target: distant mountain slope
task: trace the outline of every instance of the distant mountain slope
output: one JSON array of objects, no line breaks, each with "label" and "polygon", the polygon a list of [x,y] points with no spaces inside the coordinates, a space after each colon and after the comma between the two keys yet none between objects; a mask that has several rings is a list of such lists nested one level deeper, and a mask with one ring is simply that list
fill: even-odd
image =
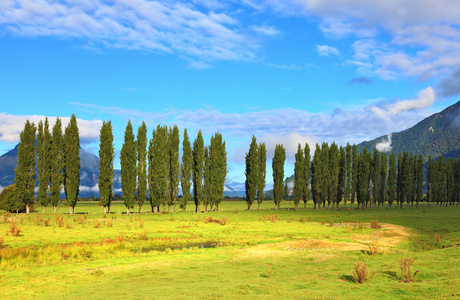
[{"label": "distant mountain slope", "polygon": [[455,104],[421,121],[414,126],[403,131],[380,137],[370,141],[363,142],[356,147],[361,150],[365,147],[372,151],[377,146],[382,146],[391,139],[391,150],[397,155],[399,152],[408,151],[412,154],[422,154],[426,161],[429,155],[436,157],[442,155],[445,157],[458,157],[460,154],[460,101]]}]

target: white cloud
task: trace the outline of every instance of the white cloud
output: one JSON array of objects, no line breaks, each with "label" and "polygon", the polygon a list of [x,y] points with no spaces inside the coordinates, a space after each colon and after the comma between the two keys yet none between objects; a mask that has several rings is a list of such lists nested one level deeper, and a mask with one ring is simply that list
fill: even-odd
[{"label": "white cloud", "polygon": [[80,193],[81,192],[90,192],[99,193],[99,187],[96,183],[96,185],[92,187],[86,186],[79,186]]},{"label": "white cloud", "polygon": [[[0,141],[10,143],[15,143],[19,142],[19,134],[23,131],[26,120],[28,120],[38,125],[40,120],[44,121],[46,116],[36,115],[13,115],[4,113],[0,113]],[[81,142],[91,142],[99,139],[99,132],[103,122],[99,120],[85,120],[77,118],[77,121]],[[70,121],[70,117],[60,117],[63,131]],[[56,120],[54,116],[48,117],[50,128],[50,132]]]},{"label": "white cloud", "polygon": [[391,137],[393,135],[389,134],[386,141],[384,140],[376,144],[376,149],[379,151],[388,152],[392,150],[391,142],[392,144]]},{"label": "white cloud", "polygon": [[326,45],[316,45],[317,52],[318,52],[320,56],[341,55],[340,54],[340,53],[336,48]]},{"label": "white cloud", "polygon": [[[104,0],[51,2],[45,1],[23,0],[21,1],[2,1],[2,9],[0,9],[0,24],[2,31],[17,35],[28,36],[50,36],[62,38],[79,38],[87,40],[93,46],[141,50],[162,53],[172,53],[207,62],[217,60],[244,60],[253,58],[255,50],[258,46],[251,35],[250,30],[244,27],[227,12],[201,11],[203,7],[214,10],[222,9],[226,7],[217,1],[203,0],[195,0],[195,5],[188,2],[160,0],[153,1],[137,0],[103,1]],[[275,29],[267,26],[259,29],[265,30],[265,34],[275,34]]]},{"label": "white cloud", "polygon": [[434,102],[436,97],[434,91],[430,86],[420,92],[416,99],[396,101],[388,106],[388,110],[390,114],[396,115],[404,111],[414,110],[423,108],[431,106]]},{"label": "white cloud", "polygon": [[253,25],[253,26],[248,27],[252,30],[258,33],[269,36],[275,36],[281,34],[281,33],[276,27],[272,26],[265,26],[267,25],[257,26]]}]

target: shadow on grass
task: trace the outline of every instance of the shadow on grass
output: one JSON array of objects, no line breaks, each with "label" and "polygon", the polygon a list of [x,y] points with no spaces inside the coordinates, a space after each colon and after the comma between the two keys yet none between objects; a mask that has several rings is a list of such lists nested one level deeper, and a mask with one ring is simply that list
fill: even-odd
[{"label": "shadow on grass", "polygon": [[354,276],[348,275],[342,275],[340,278],[345,281],[352,282],[350,283],[355,283],[355,281],[353,277]]},{"label": "shadow on grass", "polygon": [[396,272],[392,271],[382,271],[381,274],[382,274],[386,277],[391,279],[395,279],[399,280],[400,279],[397,274]]}]

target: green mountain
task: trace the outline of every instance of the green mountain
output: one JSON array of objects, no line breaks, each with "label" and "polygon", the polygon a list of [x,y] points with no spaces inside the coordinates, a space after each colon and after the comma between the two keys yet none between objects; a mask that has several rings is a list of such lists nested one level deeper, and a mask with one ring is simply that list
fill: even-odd
[{"label": "green mountain", "polygon": [[412,127],[403,131],[379,137],[373,140],[360,143],[357,147],[360,152],[365,147],[372,151],[375,147],[379,150],[387,146],[391,146],[391,151],[395,152],[396,156],[400,152],[407,151],[414,155],[422,154],[426,161],[429,155],[436,157],[442,155],[446,158],[453,157],[458,157],[460,154],[460,101],[455,104],[421,121]]}]

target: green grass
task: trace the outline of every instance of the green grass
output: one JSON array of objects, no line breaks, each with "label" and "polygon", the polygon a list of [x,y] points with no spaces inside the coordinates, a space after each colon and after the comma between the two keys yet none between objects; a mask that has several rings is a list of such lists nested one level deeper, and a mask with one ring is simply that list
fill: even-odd
[{"label": "green grass", "polygon": [[[245,211],[246,203],[240,202],[223,202],[221,212],[199,213],[186,212],[124,215],[123,203],[113,203],[112,214],[103,216],[101,207],[89,202],[77,203],[76,215],[70,216],[66,207],[60,206],[57,214],[64,219],[61,226],[49,207],[45,216],[40,213],[0,215],[0,235],[4,240],[0,252],[0,286],[2,298],[14,299],[43,298],[82,298],[101,299],[111,297],[136,299],[168,298],[181,299],[244,298],[345,299],[458,298],[460,282],[460,207],[449,207],[347,210],[315,210],[311,209],[295,211],[291,209],[269,210],[274,204],[266,201],[263,211]],[[352,269],[361,260],[377,273],[369,282],[361,284],[353,282]],[[398,261],[405,257],[415,258],[411,272],[419,271],[412,283],[400,282],[400,270]],[[18,237],[6,235],[12,220],[22,229]],[[382,229],[370,229],[370,220],[377,220]],[[369,243],[377,245],[377,254],[369,255]],[[282,203],[281,207],[294,208],[292,203]],[[435,233],[440,234],[440,243],[436,242]],[[225,219],[224,225],[212,221]]]}]

